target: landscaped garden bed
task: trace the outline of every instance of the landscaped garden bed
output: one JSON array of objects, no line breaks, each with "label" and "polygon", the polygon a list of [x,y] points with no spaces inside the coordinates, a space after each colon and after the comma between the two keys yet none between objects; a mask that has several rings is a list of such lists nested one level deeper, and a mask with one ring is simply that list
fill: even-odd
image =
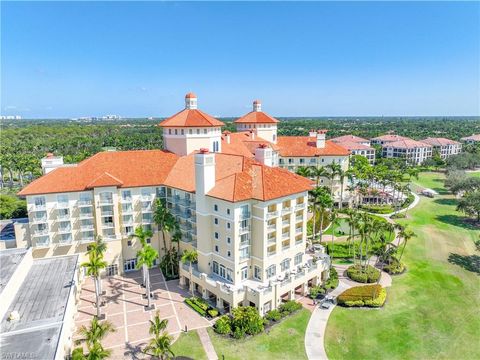
[{"label": "landscaped garden bed", "polygon": [[352,280],[357,282],[364,283],[374,283],[378,281],[382,273],[377,269],[370,265],[364,267],[361,265],[357,264],[349,267],[346,272],[348,277]]},{"label": "landscaped garden bed", "polygon": [[202,316],[209,318],[214,318],[218,316],[218,310],[213,307],[210,305],[204,300],[198,297],[193,297],[185,299],[185,303]]},{"label": "landscaped garden bed", "polygon": [[386,289],[376,283],[375,285],[368,285],[353,287],[348,289],[338,296],[337,300],[338,304],[343,306],[350,307],[381,307],[385,303],[387,292],[386,294]]},{"label": "landscaped garden bed", "polygon": [[393,259],[392,262],[383,266],[383,270],[388,273],[392,275],[398,275],[403,274],[406,270],[406,268],[404,264],[396,259]]}]

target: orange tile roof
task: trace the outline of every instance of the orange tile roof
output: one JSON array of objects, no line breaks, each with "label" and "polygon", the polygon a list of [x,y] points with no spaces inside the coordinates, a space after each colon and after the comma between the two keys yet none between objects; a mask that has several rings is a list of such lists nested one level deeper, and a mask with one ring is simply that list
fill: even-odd
[{"label": "orange tile roof", "polygon": [[[58,168],[27,185],[19,194],[24,196],[28,195],[82,191],[88,190],[94,187],[113,186],[124,188],[146,186],[157,186],[164,185],[190,192],[195,192],[195,175],[194,154],[180,157],[172,153],[159,150],[139,150],[137,151],[103,152],[97,154],[73,167],[64,167]],[[240,201],[250,199],[255,199],[264,201],[310,190],[312,186],[312,181],[280,168],[270,168],[244,156],[216,153],[215,157],[216,183],[208,195],[229,201]]]},{"label": "orange tile roof", "polygon": [[392,142],[400,140],[404,140],[409,139],[409,138],[394,134],[385,134],[387,135],[383,135],[370,139],[373,140],[377,140],[385,142]]},{"label": "orange tile roof", "polygon": [[278,123],[279,121],[271,116],[261,111],[252,111],[245,115],[234,121],[234,123]]},{"label": "orange tile roof", "polygon": [[367,139],[366,139],[353,135],[345,135],[334,138],[331,139],[329,139],[337,143],[348,142],[364,143],[371,142]]},{"label": "orange tile roof", "polygon": [[373,150],[373,148],[369,146],[363,144],[359,142],[351,141],[343,141],[339,142],[334,142],[337,144],[341,146],[350,151],[355,150]]},{"label": "orange tile roof", "polygon": [[467,137],[463,137],[461,140],[465,141],[468,140],[476,141],[480,141],[480,134],[474,134],[472,135]]},{"label": "orange tile roof", "polygon": [[[222,153],[231,154],[242,155],[248,157],[254,157],[255,151],[261,144],[265,144],[277,152],[278,146],[256,135],[252,136],[253,134],[249,131],[243,131],[241,132],[229,133],[227,134],[223,133],[221,138],[222,140]],[[230,143],[227,142],[227,136],[231,137],[230,138]]]},{"label": "orange tile roof", "polygon": [[411,149],[421,147],[431,147],[431,145],[422,142],[407,138],[400,140],[383,144],[383,147],[390,147],[394,148]]},{"label": "orange tile roof", "polygon": [[351,153],[346,149],[330,140],[325,140],[325,148],[316,148],[316,137],[300,136],[279,136],[277,140],[277,144],[279,148],[279,152],[282,157],[303,157],[326,156],[347,156]]},{"label": "orange tile roof", "polygon": [[185,109],[167,119],[162,121],[158,126],[165,127],[220,127],[225,125],[224,123],[205,113],[200,110],[196,109]]},{"label": "orange tile roof", "polygon": [[191,92],[189,94],[188,92],[185,96],[185,98],[197,98],[196,94],[195,94]]},{"label": "orange tile roof", "polygon": [[60,167],[33,181],[20,191],[18,195],[28,195],[80,191],[88,190],[94,186],[114,186],[125,187],[154,186],[164,182],[172,168],[178,160],[178,156],[172,153],[160,150],[139,150],[135,151],[101,152],[81,162],[75,167]]},{"label": "orange tile roof", "polygon": [[421,142],[432,145],[433,146],[439,146],[454,145],[458,145],[461,143],[450,139],[444,138],[434,138],[430,137],[422,140],[421,141]]}]

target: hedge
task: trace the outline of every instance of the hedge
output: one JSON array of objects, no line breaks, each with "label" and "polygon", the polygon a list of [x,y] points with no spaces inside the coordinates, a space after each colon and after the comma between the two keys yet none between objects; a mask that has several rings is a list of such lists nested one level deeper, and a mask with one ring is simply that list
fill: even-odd
[{"label": "hedge", "polygon": [[404,272],[405,271],[405,267],[404,264],[399,262],[398,260],[394,259],[392,263],[385,265],[383,268],[384,271],[390,274],[400,274]]},{"label": "hedge", "polygon": [[376,283],[379,279],[381,274],[379,270],[370,265],[367,266],[366,271],[363,270],[363,267],[357,264],[350,266],[347,270],[347,276],[352,280],[363,283]]},{"label": "hedge", "polygon": [[203,316],[206,316],[206,310],[205,310],[196,304],[191,298],[186,298],[185,301],[190,307],[198,313]]},{"label": "hedge", "polygon": [[377,284],[375,285],[369,285],[353,287],[348,289],[338,296],[337,300],[339,305],[350,307],[357,307],[361,306],[374,307],[381,307],[385,303],[386,297],[386,289],[381,287],[381,286]]}]

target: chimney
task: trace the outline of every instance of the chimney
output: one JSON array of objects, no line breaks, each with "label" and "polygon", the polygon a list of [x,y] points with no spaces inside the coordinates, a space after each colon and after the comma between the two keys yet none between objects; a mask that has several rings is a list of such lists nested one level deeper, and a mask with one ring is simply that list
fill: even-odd
[{"label": "chimney", "polygon": [[191,110],[197,109],[197,96],[193,93],[187,93],[185,97],[185,108]]},{"label": "chimney", "polygon": [[252,129],[248,132],[250,132],[251,139],[254,140],[255,138],[255,131],[256,130]]},{"label": "chimney", "polygon": [[[214,187],[215,183],[215,154],[210,152],[205,148],[201,148],[199,152],[195,154],[195,188],[197,199],[201,201],[197,201],[197,207],[206,207],[206,201],[197,198],[204,196]],[[203,209],[204,212],[208,209]]]},{"label": "chimney", "polygon": [[316,140],[316,147],[319,148],[325,148],[325,146],[326,134],[327,130],[319,130],[317,131]]},{"label": "chimney", "polygon": [[312,128],[309,132],[309,137],[316,137],[317,132],[313,129]]},{"label": "chimney", "polygon": [[255,158],[258,162],[270,167],[274,166],[273,165],[273,161],[272,150],[266,145],[268,144],[260,144],[258,148],[255,149]]},{"label": "chimney", "polygon": [[55,169],[64,165],[63,157],[59,156],[56,156],[52,153],[47,153],[45,157],[41,159],[41,165],[43,174],[46,174]]},{"label": "chimney", "polygon": [[228,131],[226,131],[222,134],[224,134],[225,140],[227,144],[230,144],[230,134],[232,134]]},{"label": "chimney", "polygon": [[258,112],[262,111],[261,108],[261,101],[259,100],[254,100],[253,105],[253,110],[254,112]]}]

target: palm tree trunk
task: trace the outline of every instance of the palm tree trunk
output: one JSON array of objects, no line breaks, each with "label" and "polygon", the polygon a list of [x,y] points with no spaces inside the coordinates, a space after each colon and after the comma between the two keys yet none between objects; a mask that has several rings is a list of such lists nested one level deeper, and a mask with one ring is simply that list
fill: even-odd
[{"label": "palm tree trunk", "polygon": [[100,298],[98,282],[98,278],[96,277],[94,277],[95,290],[96,298],[96,306],[97,318],[100,318]]},{"label": "palm tree trunk", "polygon": [[147,268],[146,264],[143,264],[142,267],[142,278],[143,276],[142,285],[145,286],[146,286],[147,276]]},{"label": "palm tree trunk", "polygon": [[167,244],[166,246],[166,235],[164,230],[163,229],[162,227],[162,235],[164,246],[164,251],[166,255]]},{"label": "palm tree trunk", "polygon": [[189,265],[190,281],[190,289],[192,297],[194,296],[193,289],[193,284],[192,280],[193,274],[192,268],[192,264],[190,261]]},{"label": "palm tree trunk", "polygon": [[149,271],[148,266],[146,270],[147,271],[146,280],[146,291],[147,301],[147,305],[150,309],[151,303],[150,284]]},{"label": "palm tree trunk", "polygon": [[313,208],[313,221],[312,238],[312,244],[315,239],[316,233],[316,205],[314,205]]},{"label": "palm tree trunk", "polygon": [[323,223],[324,213],[323,209],[321,213],[320,224],[320,242],[322,242],[323,228]]}]

